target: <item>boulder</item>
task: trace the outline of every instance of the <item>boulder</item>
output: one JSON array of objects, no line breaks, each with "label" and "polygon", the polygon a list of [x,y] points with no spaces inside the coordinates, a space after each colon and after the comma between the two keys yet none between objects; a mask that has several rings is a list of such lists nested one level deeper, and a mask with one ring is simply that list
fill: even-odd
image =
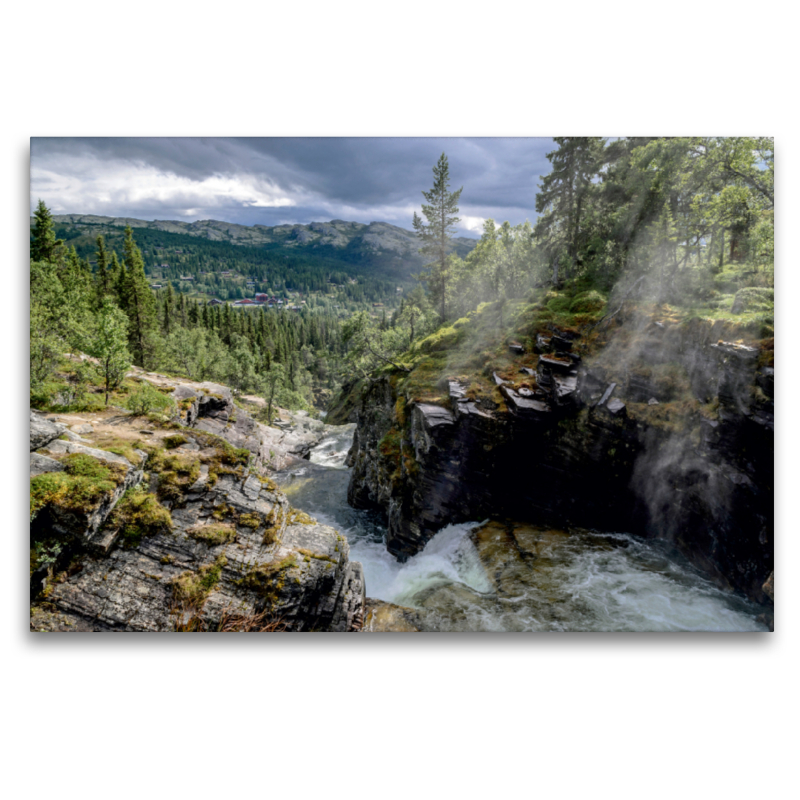
[{"label": "boulder", "polygon": [[48,472],[63,471],[65,467],[59,461],[41,454],[32,452],[30,455],[30,477]]},{"label": "boulder", "polygon": [[47,419],[42,415],[32,410],[30,412],[30,451],[32,452],[46,446],[65,432],[66,426],[60,423],[56,423]]}]

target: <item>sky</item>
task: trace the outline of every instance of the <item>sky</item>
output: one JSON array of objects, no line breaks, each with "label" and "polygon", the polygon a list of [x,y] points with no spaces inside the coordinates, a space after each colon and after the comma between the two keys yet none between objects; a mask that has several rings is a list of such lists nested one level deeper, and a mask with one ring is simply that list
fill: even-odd
[{"label": "sky", "polygon": [[452,191],[461,187],[459,235],[479,236],[485,218],[516,224],[535,219],[535,197],[541,177],[551,170],[545,154],[557,148],[551,138],[84,138],[31,138],[31,212],[41,198],[54,214],[75,213],[134,218],[190,221],[213,219],[248,225],[274,225],[339,219],[367,223],[381,220],[410,230],[413,211],[421,212],[422,190],[429,190],[433,182],[433,167],[443,151],[448,157]]}]

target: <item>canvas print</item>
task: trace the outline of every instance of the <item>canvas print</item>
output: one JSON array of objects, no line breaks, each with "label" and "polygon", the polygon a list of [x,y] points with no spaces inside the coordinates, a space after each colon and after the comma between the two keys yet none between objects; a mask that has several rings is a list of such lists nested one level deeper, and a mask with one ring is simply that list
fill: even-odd
[{"label": "canvas print", "polygon": [[764,137],[543,137],[537,138],[35,138],[31,140],[30,311],[30,626],[34,632],[387,632],[774,631],[774,146]]}]

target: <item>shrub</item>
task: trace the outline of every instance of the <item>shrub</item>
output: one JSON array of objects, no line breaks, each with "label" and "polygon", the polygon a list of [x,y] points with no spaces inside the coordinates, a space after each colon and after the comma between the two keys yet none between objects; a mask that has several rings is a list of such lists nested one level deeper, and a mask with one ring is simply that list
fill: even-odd
[{"label": "shrub", "polygon": [[569,307],[570,313],[594,313],[603,309],[606,304],[605,298],[598,292],[594,290],[590,290],[579,294],[573,299]]},{"label": "shrub", "polygon": [[127,403],[127,407],[134,415],[141,416],[154,411],[167,412],[172,410],[175,404],[173,399],[165,395],[147,382],[142,382],[139,388],[129,396]]}]

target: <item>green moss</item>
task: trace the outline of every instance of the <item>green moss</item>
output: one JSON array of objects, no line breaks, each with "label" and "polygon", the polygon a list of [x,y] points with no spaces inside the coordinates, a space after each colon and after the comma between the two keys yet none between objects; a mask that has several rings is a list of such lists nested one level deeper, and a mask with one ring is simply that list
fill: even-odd
[{"label": "green moss", "polygon": [[262,541],[264,545],[269,545],[278,541],[283,518],[282,516],[283,512],[280,506],[275,506],[267,515],[265,519],[265,529]]},{"label": "green moss", "polygon": [[211,515],[215,520],[220,521],[235,514],[234,509],[225,503],[214,506]]},{"label": "green moss", "polygon": [[184,493],[200,477],[200,465],[198,461],[183,454],[166,454],[163,450],[153,449],[148,464],[150,470],[159,475],[158,490],[159,499],[164,500],[181,501]]},{"label": "green moss", "polygon": [[276,491],[278,488],[277,484],[270,478],[266,476],[261,475],[257,475],[258,478],[261,484],[271,491]]},{"label": "green moss", "polygon": [[[304,561],[308,562],[311,558],[318,560],[334,563],[338,563],[337,559],[325,554],[319,553],[303,548],[298,548],[297,551],[305,557]],[[338,545],[337,550],[338,552]]]},{"label": "green moss", "polygon": [[94,436],[93,445],[99,448],[123,457],[135,466],[140,466],[143,459],[135,450],[146,450],[147,445],[140,440],[133,440],[125,439],[111,435],[101,433]]},{"label": "green moss", "polygon": [[603,311],[606,306],[606,298],[596,290],[589,290],[591,291],[582,292],[576,295],[569,305],[569,311],[574,314],[577,313],[594,313]]},{"label": "green moss", "polygon": [[240,514],[236,523],[241,526],[256,529],[262,524],[262,517],[256,512]]},{"label": "green moss", "polygon": [[249,570],[247,574],[236,582],[239,587],[252,591],[269,607],[273,607],[278,599],[287,579],[287,572],[298,566],[295,554],[291,554],[276,562],[270,562],[259,564]]},{"label": "green moss", "polygon": [[188,442],[189,441],[187,437],[181,434],[174,434],[163,438],[165,448],[169,450],[174,449]]},{"label": "green moss", "polygon": [[187,530],[187,535],[195,540],[200,541],[210,546],[217,546],[233,542],[236,538],[236,531],[234,526],[229,524],[212,524],[197,525],[192,527]]},{"label": "green moss", "polygon": [[297,509],[291,508],[287,517],[287,525],[298,524],[312,525],[317,523],[311,516],[304,512]]},{"label": "green moss", "polygon": [[87,513],[95,508],[119,486],[124,480],[127,470],[120,465],[100,461],[86,454],[74,453],[60,459],[65,468],[64,472],[55,472],[38,475],[30,480],[30,515],[31,519],[45,506],[51,504],[69,511]]},{"label": "green moss", "polygon": [[155,495],[146,491],[140,487],[134,487],[126,492],[117,504],[105,526],[119,529],[124,547],[135,547],[139,545],[143,537],[157,534],[170,532],[173,528],[173,524],[170,512],[159,503]]},{"label": "green moss", "polygon": [[176,577],[170,581],[173,599],[185,610],[190,609],[197,610],[201,609],[212,590],[217,586],[221,578],[222,570],[227,564],[227,560],[224,555],[219,555],[213,563],[202,566],[195,572],[187,571]]}]

